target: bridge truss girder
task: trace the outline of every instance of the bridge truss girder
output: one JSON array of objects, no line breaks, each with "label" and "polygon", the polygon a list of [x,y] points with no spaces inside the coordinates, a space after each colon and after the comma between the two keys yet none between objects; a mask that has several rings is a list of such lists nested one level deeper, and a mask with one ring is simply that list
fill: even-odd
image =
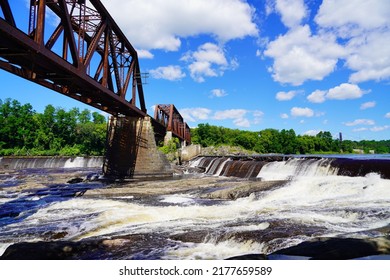
[{"label": "bridge truss girder", "polygon": [[[114,115],[119,114],[142,117],[147,115],[137,53],[110,15],[99,0],[30,0],[30,11],[28,31],[23,31],[17,27],[22,24],[17,21],[13,9],[8,0],[0,0],[0,68],[87,104]],[[58,25],[50,31],[46,18],[49,10],[59,18]],[[132,94],[127,94],[130,87]]]},{"label": "bridge truss girder", "polygon": [[181,116],[179,112],[173,104],[159,104],[155,106],[155,112],[154,117],[155,121],[159,123],[168,129],[166,130],[172,132],[173,136],[174,136],[182,140],[185,140],[187,144],[191,143],[190,129],[188,125],[184,121],[183,117]]}]

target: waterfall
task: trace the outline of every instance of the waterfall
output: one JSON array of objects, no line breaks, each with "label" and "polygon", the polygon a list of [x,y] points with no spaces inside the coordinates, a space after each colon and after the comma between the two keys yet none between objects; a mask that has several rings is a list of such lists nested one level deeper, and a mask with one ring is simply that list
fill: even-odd
[{"label": "waterfall", "polygon": [[45,157],[4,157],[0,159],[0,169],[12,170],[29,169],[33,169],[42,168],[44,169],[49,168],[101,168],[103,161],[102,157]]},{"label": "waterfall", "polygon": [[64,168],[80,168],[78,167],[87,168],[91,168],[100,167],[102,164],[102,159],[97,157],[86,158],[82,157],[77,157],[75,158],[71,158],[66,161],[64,165]]},{"label": "waterfall", "polygon": [[268,163],[262,168],[256,178],[260,178],[263,180],[289,180],[295,177],[302,176],[311,176],[330,175],[334,175],[338,173],[338,169],[331,166],[333,159],[323,158],[319,159],[315,158],[305,159],[307,158],[291,158],[286,161],[281,161]]},{"label": "waterfall", "polygon": [[190,162],[189,167],[196,167],[202,169],[207,174],[217,176],[235,177],[246,178],[253,178],[257,175],[261,168],[265,163],[262,161],[258,161],[250,159],[243,159],[227,157],[200,157]]},{"label": "waterfall", "polygon": [[205,173],[213,175],[215,174],[216,170],[219,166],[225,159],[223,158],[216,158],[212,160],[207,169]]},{"label": "waterfall", "polygon": [[262,180],[291,180],[296,177],[309,176],[307,177],[320,176],[329,176],[334,175],[354,177],[358,176],[362,177],[368,174],[373,173],[379,174],[383,179],[390,179],[390,159],[376,159],[370,158],[364,159],[328,157],[283,157],[277,156],[273,157],[267,156],[259,156],[251,158],[243,157],[200,157],[190,163],[190,167],[197,167],[203,170],[207,174],[217,176],[248,178],[258,178]]},{"label": "waterfall", "polygon": [[227,162],[231,161],[231,159],[229,158],[225,158],[225,160],[219,165],[217,170],[215,170],[217,171],[213,173],[215,176],[219,176],[221,173]]},{"label": "waterfall", "polygon": [[201,161],[205,158],[202,157],[200,157],[195,160],[191,162],[189,166],[192,167],[197,167],[199,166]]}]

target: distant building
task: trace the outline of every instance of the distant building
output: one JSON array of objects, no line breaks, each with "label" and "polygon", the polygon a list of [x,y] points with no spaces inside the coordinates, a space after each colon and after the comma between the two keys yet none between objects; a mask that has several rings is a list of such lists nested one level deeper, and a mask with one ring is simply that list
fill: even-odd
[{"label": "distant building", "polygon": [[[365,154],[364,150],[360,149],[353,149],[353,153],[360,154]],[[369,150],[368,153],[371,154],[375,154],[375,150]]]}]

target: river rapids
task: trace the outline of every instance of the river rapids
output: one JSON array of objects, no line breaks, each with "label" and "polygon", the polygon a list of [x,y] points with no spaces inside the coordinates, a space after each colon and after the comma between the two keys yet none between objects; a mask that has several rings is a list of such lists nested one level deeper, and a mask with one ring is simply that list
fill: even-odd
[{"label": "river rapids", "polygon": [[368,168],[369,160],[364,161],[364,168],[351,160],[351,164],[328,158],[291,158],[275,161],[248,160],[244,161],[231,158],[207,158],[201,157],[189,163],[185,173],[171,179],[159,180],[133,180],[110,182],[99,179],[98,169],[88,168],[66,168],[24,169],[0,172],[0,256],[12,245],[25,242],[47,246],[55,244],[75,244],[79,247],[86,243],[95,248],[81,252],[73,258],[90,259],[222,259],[247,254],[268,254],[317,238],[329,237],[348,238],[372,238],[388,236],[390,221],[390,178],[380,170],[389,170],[390,159],[382,159],[371,166],[382,166],[377,170]]}]

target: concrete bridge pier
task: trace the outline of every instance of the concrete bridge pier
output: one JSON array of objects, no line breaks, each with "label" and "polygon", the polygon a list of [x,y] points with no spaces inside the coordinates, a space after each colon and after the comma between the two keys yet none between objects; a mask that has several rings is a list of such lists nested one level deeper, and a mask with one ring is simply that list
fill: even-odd
[{"label": "concrete bridge pier", "polygon": [[169,162],[166,158],[164,154],[157,149],[154,133],[150,117],[146,116],[145,118],[122,116],[124,117],[112,116],[109,121],[107,134],[106,147],[106,153],[103,164],[103,172],[106,177],[121,178],[134,178],[157,177],[168,177],[173,176],[173,171]]}]

